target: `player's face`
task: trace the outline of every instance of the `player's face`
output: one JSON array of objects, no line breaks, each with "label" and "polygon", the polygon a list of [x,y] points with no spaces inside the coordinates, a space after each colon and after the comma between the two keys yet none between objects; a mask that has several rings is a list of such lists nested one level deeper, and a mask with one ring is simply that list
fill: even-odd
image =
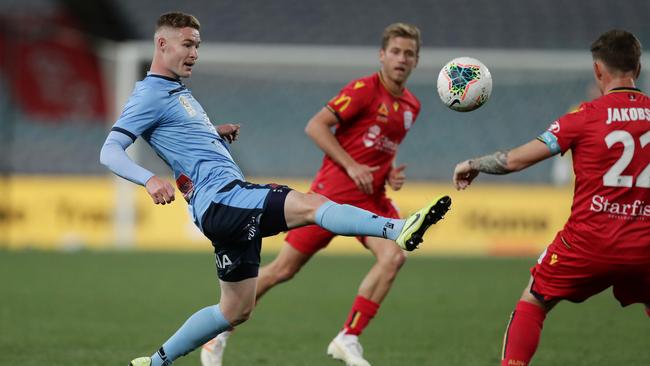
[{"label": "player's face", "polygon": [[385,49],[380,49],[380,59],[383,76],[399,85],[401,85],[405,83],[413,69],[417,66],[418,60],[416,40],[408,38],[398,37],[394,37],[389,39],[388,43]]},{"label": "player's face", "polygon": [[171,76],[177,78],[186,78],[191,76],[192,70],[198,58],[198,49],[201,41],[199,31],[190,27],[176,29],[170,29],[161,48],[162,50],[164,67],[172,74]]}]

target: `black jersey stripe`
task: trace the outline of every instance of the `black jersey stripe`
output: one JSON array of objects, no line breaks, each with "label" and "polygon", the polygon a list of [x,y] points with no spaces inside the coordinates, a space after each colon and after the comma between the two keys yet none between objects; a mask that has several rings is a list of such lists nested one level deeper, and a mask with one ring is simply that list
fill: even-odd
[{"label": "black jersey stripe", "polygon": [[115,127],[111,128],[111,131],[119,132],[124,134],[131,138],[134,142],[136,141],[137,137],[136,135],[125,129],[118,127]]}]

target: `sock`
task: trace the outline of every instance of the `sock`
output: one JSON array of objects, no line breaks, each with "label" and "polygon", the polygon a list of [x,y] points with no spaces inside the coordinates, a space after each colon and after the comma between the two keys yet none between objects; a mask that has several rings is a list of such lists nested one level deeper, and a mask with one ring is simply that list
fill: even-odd
[{"label": "sock", "polygon": [[519,301],[516,306],[505,334],[502,355],[501,366],[527,366],[532,358],[535,352],[539,342],[544,320],[546,315],[544,309],[536,305],[523,301]]},{"label": "sock", "polygon": [[649,318],[650,316],[650,307],[646,307],[645,309],[646,313],[648,316]]},{"label": "sock", "polygon": [[179,328],[173,336],[169,338],[157,352],[151,357],[152,361],[151,366],[166,366],[171,365],[173,361],[197,348],[223,331],[230,329],[231,325],[223,316],[218,305],[212,305],[198,311],[188,318],[184,324]]},{"label": "sock", "polygon": [[391,219],[377,215],[365,210],[346,204],[342,205],[329,201],[321,206],[316,213],[316,224],[336,234],[347,236],[370,236],[388,238],[386,239],[395,240],[399,234],[404,224],[405,220],[395,219]]},{"label": "sock", "polygon": [[345,333],[359,336],[363,331],[371,320],[376,314],[380,304],[374,302],[361,296],[357,296],[354,301],[352,308],[345,323],[344,328]]}]

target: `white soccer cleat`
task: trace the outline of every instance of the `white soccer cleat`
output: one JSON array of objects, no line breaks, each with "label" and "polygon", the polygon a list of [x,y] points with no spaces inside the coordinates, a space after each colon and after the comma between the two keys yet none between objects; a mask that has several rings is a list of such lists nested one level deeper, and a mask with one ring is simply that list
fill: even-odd
[{"label": "white soccer cleat", "polygon": [[223,332],[202,346],[201,351],[200,357],[202,366],[222,366],[223,355],[227,342],[228,337],[231,332]]},{"label": "white soccer cleat", "polygon": [[327,350],[327,354],[335,359],[341,360],[348,366],[370,366],[369,362],[363,358],[363,349],[358,340],[358,336],[346,334],[342,330],[330,343]]}]

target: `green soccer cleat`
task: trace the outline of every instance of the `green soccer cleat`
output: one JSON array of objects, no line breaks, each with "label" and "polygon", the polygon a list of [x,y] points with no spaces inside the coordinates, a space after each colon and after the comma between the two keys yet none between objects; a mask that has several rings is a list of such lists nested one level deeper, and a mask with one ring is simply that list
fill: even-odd
[{"label": "green soccer cleat", "polygon": [[403,228],[395,242],[403,249],[407,251],[414,251],[422,241],[424,234],[429,227],[442,219],[451,206],[451,198],[445,195],[437,198],[428,205],[407,218]]},{"label": "green soccer cleat", "polygon": [[151,364],[151,358],[149,357],[140,357],[135,359],[130,362],[129,366],[150,366]]}]

